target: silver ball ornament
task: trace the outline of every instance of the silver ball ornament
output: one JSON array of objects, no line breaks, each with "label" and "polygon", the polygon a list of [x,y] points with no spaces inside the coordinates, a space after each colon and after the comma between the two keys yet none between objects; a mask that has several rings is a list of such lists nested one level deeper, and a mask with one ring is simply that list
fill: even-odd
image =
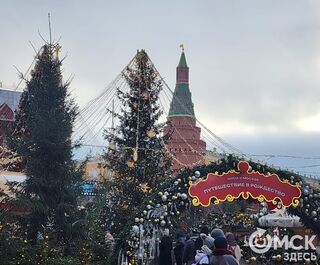
[{"label": "silver ball ornament", "polygon": [[162,196],[162,200],[163,202],[167,201],[167,196],[165,195]]}]

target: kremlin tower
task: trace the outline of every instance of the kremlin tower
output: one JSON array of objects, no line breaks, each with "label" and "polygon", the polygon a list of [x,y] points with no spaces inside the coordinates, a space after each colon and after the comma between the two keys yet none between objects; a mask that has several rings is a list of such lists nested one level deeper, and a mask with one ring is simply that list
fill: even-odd
[{"label": "kremlin tower", "polygon": [[[176,69],[176,85],[168,116],[168,121],[170,122],[173,129],[173,133],[171,138],[167,144],[167,148],[173,156],[173,171],[176,172],[181,169],[189,167],[190,168],[199,165],[203,165],[205,161],[206,149],[206,143],[202,140],[200,138],[201,129],[196,126],[196,120],[194,112],[194,106],[192,102],[191,93],[189,89],[189,68],[187,65],[185,54],[183,48],[179,63]],[[167,125],[164,129],[164,134],[168,133],[170,129],[170,125]]]}]

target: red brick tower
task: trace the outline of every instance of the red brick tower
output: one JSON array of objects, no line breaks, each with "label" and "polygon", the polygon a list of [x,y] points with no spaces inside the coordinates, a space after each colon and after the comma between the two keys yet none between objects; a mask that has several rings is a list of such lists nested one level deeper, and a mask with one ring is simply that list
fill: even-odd
[{"label": "red brick tower", "polygon": [[[192,102],[191,93],[189,89],[189,68],[188,68],[184,52],[183,50],[182,52],[179,63],[176,69],[176,85],[168,116],[168,120],[170,121],[174,131],[171,139],[168,143],[167,147],[174,158],[173,171],[176,172],[182,168],[191,167],[204,164],[206,149],[206,143],[202,140],[200,138],[201,129],[196,126],[196,120],[194,112],[194,106]],[[168,132],[170,128],[167,125],[164,129],[164,133]]]}]

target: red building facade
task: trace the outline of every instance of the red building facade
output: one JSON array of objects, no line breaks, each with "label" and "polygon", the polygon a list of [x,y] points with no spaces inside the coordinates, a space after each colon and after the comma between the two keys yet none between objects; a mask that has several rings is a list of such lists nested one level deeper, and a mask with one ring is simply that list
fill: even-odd
[{"label": "red building facade", "polygon": [[[196,118],[194,112],[194,107],[191,94],[189,87],[189,68],[186,61],[184,50],[181,55],[179,63],[176,69],[176,85],[168,116],[168,120],[171,124],[173,131],[172,137],[166,146],[174,158],[173,171],[176,172],[181,169],[189,167],[190,168],[199,165],[203,165],[205,161],[206,147],[206,143],[200,139],[201,129],[196,126]],[[170,129],[170,124],[164,128],[164,134],[168,133]]]},{"label": "red building facade", "polygon": [[9,129],[14,119],[14,114],[12,110],[7,104],[4,103],[0,105],[0,145],[1,147],[4,143],[4,136],[6,132],[7,129]]},{"label": "red building facade", "polygon": [[21,94],[21,92],[14,91],[0,88],[0,146],[4,145],[5,141],[4,136],[5,136],[5,132],[9,129],[12,124],[14,120],[14,112],[18,106]]}]

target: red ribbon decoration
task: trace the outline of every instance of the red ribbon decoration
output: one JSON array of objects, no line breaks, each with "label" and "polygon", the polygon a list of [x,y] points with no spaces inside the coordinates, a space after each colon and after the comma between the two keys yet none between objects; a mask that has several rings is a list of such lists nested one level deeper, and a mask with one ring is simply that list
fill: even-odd
[{"label": "red ribbon decoration", "polygon": [[190,182],[189,194],[193,199],[193,205],[197,206],[201,205],[205,207],[209,206],[212,198],[215,204],[225,201],[231,202],[240,197],[247,199],[251,197],[258,200],[260,202],[266,201],[275,204],[279,202],[286,207],[299,205],[299,199],[301,196],[301,191],[298,185],[294,185],[288,182],[288,180],[281,180],[277,174],[271,174],[265,175],[256,171],[250,171],[250,166],[248,162],[240,161],[237,166],[239,171],[231,170],[225,173],[219,174],[213,173],[209,173],[206,179],[200,180],[195,183]]}]

